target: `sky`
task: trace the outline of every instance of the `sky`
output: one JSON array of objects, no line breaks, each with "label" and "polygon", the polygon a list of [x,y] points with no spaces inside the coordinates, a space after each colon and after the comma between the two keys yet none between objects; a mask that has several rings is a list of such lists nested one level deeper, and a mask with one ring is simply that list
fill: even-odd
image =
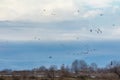
[{"label": "sky", "polygon": [[[63,64],[69,65],[76,59],[81,59],[86,60],[89,64],[93,62],[97,63],[100,67],[106,66],[111,60],[116,60],[120,61],[119,57],[120,57],[120,22],[120,0],[95,0],[93,1],[87,0],[36,0],[0,0],[0,63],[3,65],[0,65],[0,70],[5,69],[31,69],[35,67],[38,67],[42,65],[48,66],[53,65],[57,65],[59,66]],[[51,59],[48,57],[52,56],[52,58]]]}]

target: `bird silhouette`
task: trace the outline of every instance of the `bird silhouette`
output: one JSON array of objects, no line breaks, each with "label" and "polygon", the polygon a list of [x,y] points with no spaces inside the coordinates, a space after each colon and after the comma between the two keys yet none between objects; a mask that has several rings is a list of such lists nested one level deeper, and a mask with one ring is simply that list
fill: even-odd
[{"label": "bird silhouette", "polygon": [[100,16],[101,16],[105,15],[101,13]]},{"label": "bird silhouette", "polygon": [[102,30],[98,28],[95,30],[97,33],[98,34],[102,33]]},{"label": "bird silhouette", "polygon": [[111,25],[114,26],[115,26],[115,24]]},{"label": "bird silhouette", "polygon": [[49,56],[49,59],[52,59],[52,56]]},{"label": "bird silhouette", "polygon": [[94,30],[90,29],[90,33],[91,32]]}]

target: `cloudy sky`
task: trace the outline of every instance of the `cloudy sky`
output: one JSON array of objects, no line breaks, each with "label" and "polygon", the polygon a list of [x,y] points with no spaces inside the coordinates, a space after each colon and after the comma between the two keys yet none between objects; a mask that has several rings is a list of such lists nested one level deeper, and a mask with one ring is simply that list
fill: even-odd
[{"label": "cloudy sky", "polygon": [[[118,56],[120,56],[119,51],[120,53],[120,36],[120,0],[96,0],[92,1],[88,0],[37,0],[0,0],[0,62],[1,64],[0,69],[8,68],[17,69],[30,69],[37,66],[44,65],[49,66],[47,65],[53,64],[60,65],[64,63],[65,64],[70,65],[71,62],[76,59],[83,59],[87,61],[88,63],[92,62],[96,62],[100,66],[105,66],[111,60],[119,60]],[[88,50],[90,54],[86,55],[81,53],[86,53]],[[49,60],[49,56],[53,56],[53,59]]]}]

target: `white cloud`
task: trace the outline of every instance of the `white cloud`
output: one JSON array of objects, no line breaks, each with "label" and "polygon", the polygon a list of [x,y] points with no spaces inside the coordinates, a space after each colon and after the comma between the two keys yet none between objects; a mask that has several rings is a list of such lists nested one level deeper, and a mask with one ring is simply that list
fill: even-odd
[{"label": "white cloud", "polygon": [[[114,5],[111,3],[115,1],[113,0],[97,0],[93,1],[87,0],[51,0],[53,1],[47,0],[0,0],[0,21],[8,20],[13,21],[20,21],[46,22],[64,21],[68,21],[71,20],[76,21],[79,19],[80,19],[79,21],[81,21],[85,19],[88,21],[88,20],[92,20],[94,18],[96,19],[95,23],[99,23],[96,18],[97,15],[105,12],[106,8],[107,9],[112,11],[108,11],[111,12],[115,14],[116,14],[117,10],[119,10],[120,6],[118,5]],[[55,28],[50,26],[46,28],[41,28],[40,25],[37,29],[34,25],[34,31],[33,29],[33,25],[31,28],[30,25],[25,26],[24,24],[22,25],[26,27],[15,27],[18,29],[16,30],[15,31],[13,27],[8,28],[1,28],[0,31],[0,40],[22,41],[26,41],[30,40],[34,41],[34,37],[40,38],[40,39],[44,41],[47,40],[79,40],[104,40],[115,39],[119,39],[119,37],[118,37],[120,33],[119,29],[113,29],[107,28],[109,27],[102,29],[106,32],[103,32],[103,34],[98,34],[94,32],[95,33],[90,33],[89,29],[79,24],[73,23],[72,26],[75,27],[76,25],[82,28],[78,29],[70,30],[66,30],[64,27],[63,30],[57,30],[60,28]],[[105,25],[108,23],[104,23],[104,25],[102,26],[106,27]],[[58,25],[57,25],[53,25],[55,26],[62,27]],[[15,26],[20,26],[19,24]],[[85,24],[89,25],[88,23]],[[118,1],[116,0],[115,0],[116,2]]]},{"label": "white cloud", "polygon": [[[105,8],[109,7],[114,0],[97,0],[93,1],[87,0],[51,0],[53,1],[47,0],[42,1],[44,0],[1,0],[0,3],[0,20],[4,20],[21,21],[34,21],[45,22],[58,21],[71,20],[80,19],[86,17],[94,17],[93,14],[95,14],[95,16],[98,12],[93,11],[89,10],[89,7],[98,8]],[[77,11],[79,8],[79,13],[77,13]],[[45,8],[45,12],[44,10]]]},{"label": "white cloud", "polygon": [[112,13],[114,14],[120,10],[120,6],[116,5],[117,6],[113,6],[112,9]]},{"label": "white cloud", "polygon": [[97,16],[99,14],[103,13],[103,11],[97,10],[93,10],[86,12],[83,16],[84,18],[93,17]]},{"label": "white cloud", "polygon": [[119,27],[117,28],[110,28],[108,27],[100,28],[102,31],[103,32],[98,34],[97,31],[96,33],[97,28],[93,28],[93,32],[90,32],[90,29],[92,28],[84,27],[84,26],[80,28],[77,28],[73,30],[65,29],[60,29],[60,26],[59,26],[55,28],[54,25],[52,28],[52,26],[48,28],[49,27],[34,27],[34,28],[29,26],[27,27],[7,27],[7,28],[5,27],[0,29],[0,40],[7,41],[83,41],[87,40],[88,41],[99,40],[97,41],[102,40],[119,40],[120,38],[117,36],[120,36],[120,31]]}]

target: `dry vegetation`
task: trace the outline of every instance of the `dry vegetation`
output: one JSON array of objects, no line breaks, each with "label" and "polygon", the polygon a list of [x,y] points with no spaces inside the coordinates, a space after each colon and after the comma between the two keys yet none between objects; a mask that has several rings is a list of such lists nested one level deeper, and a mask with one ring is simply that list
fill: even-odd
[{"label": "dry vegetation", "polygon": [[99,68],[98,69],[97,64],[93,63],[90,65],[89,65],[83,60],[76,60],[71,64],[73,65],[69,66],[62,65],[60,69],[56,69],[58,68],[54,65],[53,65],[49,68],[47,68],[43,66],[39,67],[40,68],[35,68],[31,70],[17,71],[8,70],[8,69],[0,71],[0,80],[120,80],[120,63],[116,61],[111,61],[111,62],[107,67],[103,68]]}]

